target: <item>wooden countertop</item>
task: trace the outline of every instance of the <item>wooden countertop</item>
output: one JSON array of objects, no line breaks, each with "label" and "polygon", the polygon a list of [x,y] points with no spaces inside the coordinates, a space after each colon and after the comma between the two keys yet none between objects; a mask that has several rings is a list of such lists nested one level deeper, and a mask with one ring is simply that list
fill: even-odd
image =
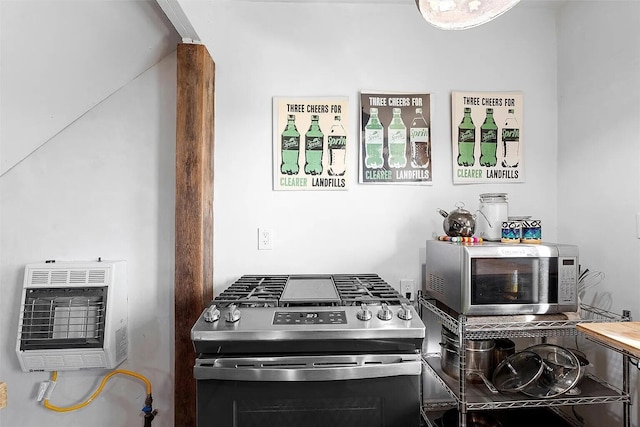
[{"label": "wooden countertop", "polygon": [[581,332],[615,348],[626,351],[635,356],[640,358],[640,322],[606,322],[604,323],[578,323],[575,328]]}]

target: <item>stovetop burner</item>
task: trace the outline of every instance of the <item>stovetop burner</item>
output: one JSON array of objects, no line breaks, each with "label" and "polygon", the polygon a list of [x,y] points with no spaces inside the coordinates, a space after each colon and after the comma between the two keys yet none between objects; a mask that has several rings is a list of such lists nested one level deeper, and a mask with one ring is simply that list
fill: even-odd
[{"label": "stovetop burner", "polygon": [[244,275],[234,282],[205,309],[191,330],[191,338],[198,354],[274,354],[353,352],[385,352],[412,353],[420,349],[425,335],[425,327],[419,315],[409,301],[376,274],[369,274],[299,275]]},{"label": "stovetop burner", "polygon": [[[303,306],[342,306],[359,305],[360,303],[398,305],[409,301],[376,274],[337,274],[332,275],[245,275],[241,277],[215,298],[215,303],[220,307],[226,307],[232,304],[241,307],[280,307]],[[320,290],[328,281],[330,285],[338,293],[336,298],[312,295],[314,289],[309,289],[316,281]],[[287,289],[287,285],[293,286],[294,281],[300,290],[297,294],[294,289]],[[284,293],[294,294],[295,298],[283,297]]]}]

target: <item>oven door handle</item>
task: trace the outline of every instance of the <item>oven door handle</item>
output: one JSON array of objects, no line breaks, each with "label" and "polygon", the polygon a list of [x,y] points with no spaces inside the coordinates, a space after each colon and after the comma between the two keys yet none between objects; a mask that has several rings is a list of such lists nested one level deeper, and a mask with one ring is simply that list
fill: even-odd
[{"label": "oven door handle", "polygon": [[199,380],[269,381],[273,382],[294,381],[331,381],[415,375],[420,375],[422,367],[420,354],[412,354],[388,355],[322,356],[265,357],[230,358],[226,357],[210,358],[198,358],[194,367],[194,377]]}]

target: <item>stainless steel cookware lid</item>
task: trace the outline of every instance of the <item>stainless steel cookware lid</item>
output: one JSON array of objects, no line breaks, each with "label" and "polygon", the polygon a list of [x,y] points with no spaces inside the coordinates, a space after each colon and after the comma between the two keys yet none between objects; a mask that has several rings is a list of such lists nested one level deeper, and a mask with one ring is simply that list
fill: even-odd
[{"label": "stainless steel cookware lid", "polygon": [[556,397],[568,391],[575,386],[580,378],[581,369],[580,362],[574,353],[563,347],[551,344],[538,344],[525,349],[539,355],[543,362],[544,368],[542,375],[533,383],[522,390],[523,393],[536,398],[545,398]]},{"label": "stainless steel cookware lid", "polygon": [[530,351],[520,351],[506,358],[495,368],[492,381],[495,388],[502,392],[517,392],[532,384],[539,379],[543,372],[544,367],[542,359],[536,352]]}]

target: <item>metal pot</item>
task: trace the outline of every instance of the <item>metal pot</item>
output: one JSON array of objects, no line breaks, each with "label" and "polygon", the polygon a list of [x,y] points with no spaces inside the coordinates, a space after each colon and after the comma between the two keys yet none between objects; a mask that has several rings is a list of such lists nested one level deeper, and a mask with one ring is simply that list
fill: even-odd
[{"label": "metal pot", "polygon": [[444,217],[443,224],[443,230],[448,236],[455,237],[470,237],[474,235],[476,224],[476,215],[464,209],[464,203],[458,202],[455,209],[448,213],[440,208],[435,209],[437,212]]},{"label": "metal pot", "polygon": [[495,339],[495,345],[493,353],[493,365],[494,367],[498,366],[501,362],[509,356],[515,354],[515,344],[512,340],[504,338]]},{"label": "metal pot", "polygon": [[[493,353],[495,344],[493,340],[468,340],[466,343],[466,379],[470,382],[484,382],[487,387],[491,390],[497,392],[489,381],[493,368]],[[460,367],[459,360],[459,349],[458,336],[443,327],[442,329],[441,356],[441,369],[448,375],[455,379],[459,379],[459,371]]]},{"label": "metal pot", "polygon": [[580,370],[576,384],[566,393],[572,395],[577,395],[581,394],[581,390],[578,386],[582,381],[587,371],[587,367],[591,365],[589,361],[584,353],[576,349],[571,348],[566,350],[568,350],[574,354],[578,360],[580,365]]}]

